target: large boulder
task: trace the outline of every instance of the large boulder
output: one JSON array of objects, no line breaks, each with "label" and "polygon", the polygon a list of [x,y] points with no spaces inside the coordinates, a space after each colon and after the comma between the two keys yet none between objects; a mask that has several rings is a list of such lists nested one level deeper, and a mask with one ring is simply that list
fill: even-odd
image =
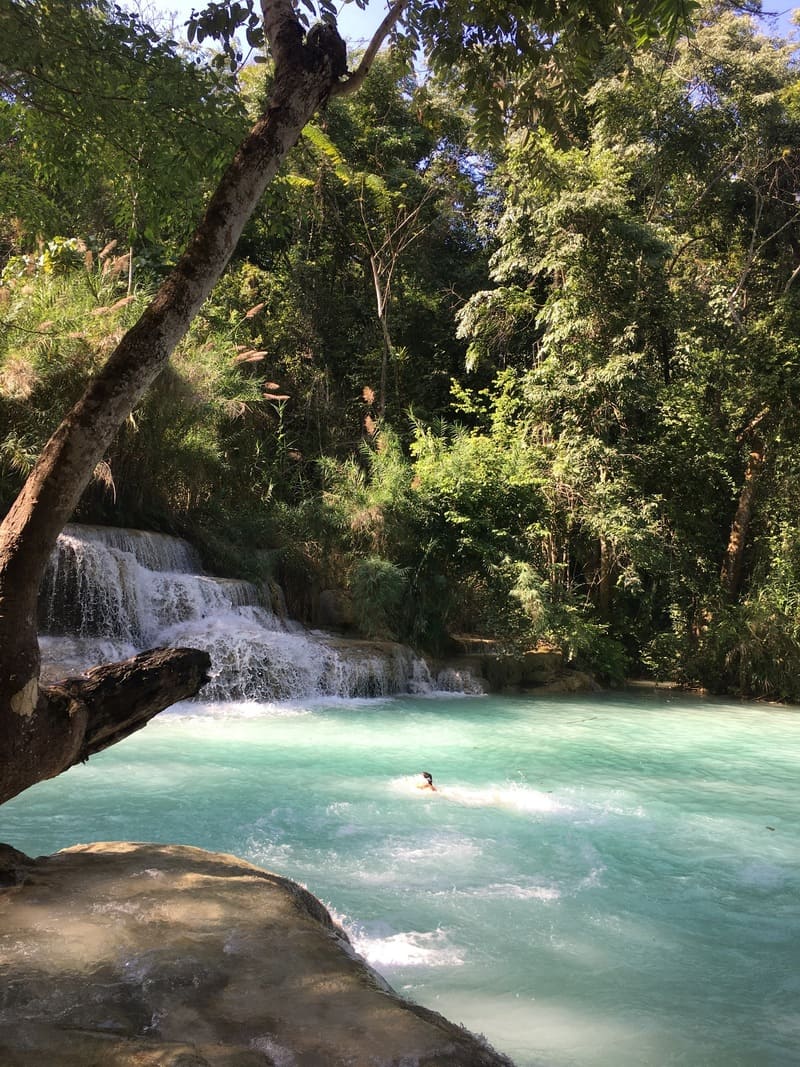
[{"label": "large boulder", "polygon": [[299,885],[233,857],[180,846],[109,843],[77,846],[35,861],[0,845],[0,959],[0,1063],[5,1067],[362,1067],[511,1067],[510,1061],[440,1015],[399,998],[354,951],[320,902]]},{"label": "large boulder", "polygon": [[565,667],[561,650],[550,647],[542,647],[516,652],[505,651],[494,639],[459,634],[452,639],[455,655],[439,663],[436,669],[440,671],[468,672],[475,683],[489,693],[563,693],[596,691],[600,688],[590,675]]}]

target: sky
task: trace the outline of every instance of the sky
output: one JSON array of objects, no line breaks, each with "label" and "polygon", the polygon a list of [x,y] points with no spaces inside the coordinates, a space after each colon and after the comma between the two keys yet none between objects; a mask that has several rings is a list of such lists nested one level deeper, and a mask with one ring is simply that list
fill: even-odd
[{"label": "sky", "polygon": [[[367,10],[362,12],[354,3],[341,4],[339,26],[344,38],[354,43],[367,42],[383,16],[387,8],[386,3],[381,0],[372,0]],[[192,9],[201,9],[205,0],[138,0],[145,16],[152,10],[168,15],[175,14],[179,27],[187,20]],[[794,29],[790,18],[796,5],[778,0],[764,0],[763,9],[765,15],[776,15],[775,23],[770,20],[765,23],[767,31],[779,34],[787,34]],[[127,6],[136,7],[136,3],[129,0]]]},{"label": "sky", "polygon": [[[370,10],[362,11],[353,3],[341,5],[339,24],[340,30],[345,38],[354,43],[368,40],[380,22],[387,9],[385,4],[374,0],[370,5]],[[182,25],[188,18],[193,8],[199,11],[205,4],[204,0],[141,0],[140,5],[146,19],[150,8],[166,15],[175,14],[178,25]],[[126,6],[133,7],[138,6],[129,0]]]}]

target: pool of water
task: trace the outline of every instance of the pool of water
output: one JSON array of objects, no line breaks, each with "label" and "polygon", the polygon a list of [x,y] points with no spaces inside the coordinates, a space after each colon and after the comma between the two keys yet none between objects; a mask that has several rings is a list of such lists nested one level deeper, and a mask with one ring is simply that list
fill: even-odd
[{"label": "pool of water", "polygon": [[[80,842],[125,839],[182,843],[229,852],[303,882],[330,907],[363,955],[402,993],[481,1033],[522,1067],[761,1066],[800,1063],[800,712],[654,694],[524,698],[417,698],[335,703],[181,705],[158,718],[146,730],[53,781],[41,784],[0,809],[0,839],[34,855]],[[440,790],[435,795],[417,789],[419,771],[430,770]]]}]

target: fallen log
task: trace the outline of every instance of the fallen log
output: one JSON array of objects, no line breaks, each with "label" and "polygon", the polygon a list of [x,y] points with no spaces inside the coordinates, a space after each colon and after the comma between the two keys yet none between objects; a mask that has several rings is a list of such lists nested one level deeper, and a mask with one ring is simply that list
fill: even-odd
[{"label": "fallen log", "polygon": [[195,696],[209,678],[210,658],[207,652],[194,649],[152,649],[121,662],[95,667],[84,674],[39,689],[35,708],[30,715],[6,716],[6,736],[2,738],[5,759],[0,771],[0,804],[39,781],[53,777],[141,729],[157,714],[174,703]]}]

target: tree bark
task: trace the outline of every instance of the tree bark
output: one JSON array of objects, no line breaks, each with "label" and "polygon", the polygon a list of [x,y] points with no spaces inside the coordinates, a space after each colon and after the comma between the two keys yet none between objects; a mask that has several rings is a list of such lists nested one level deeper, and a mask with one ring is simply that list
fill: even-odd
[{"label": "tree bark", "polygon": [[[11,796],[42,778],[50,777],[93,750],[89,736],[80,733],[81,714],[74,714],[54,692],[39,689],[39,657],[35,606],[42,575],[61,529],[71,515],[95,467],[121,425],[167,361],[229,261],[241,233],[265,189],[308,121],[342,78],[343,43],[333,29],[306,41],[289,0],[265,2],[265,29],[273,51],[275,74],[267,109],[245,139],[211,199],[186,251],[155,297],[48,442],[38,462],[0,528],[0,739],[4,748],[0,763],[0,799]],[[129,684],[135,692],[142,677],[122,671],[117,680],[121,695]],[[198,689],[203,682],[199,672],[191,675]],[[115,712],[121,714],[125,699],[120,696]],[[165,684],[169,685],[169,669],[164,662]]]},{"label": "tree bark", "polygon": [[193,696],[209,678],[210,658],[206,652],[192,649],[159,649],[142,653],[124,662],[96,667],[86,674],[40,690],[36,707],[29,716],[15,719],[7,716],[0,719],[0,741],[3,753],[3,774],[0,780],[0,804],[18,794],[35,781],[53,777],[142,728],[158,713],[177,701]]},{"label": "tree bark", "polygon": [[737,597],[741,588],[744,566],[744,557],[749,527],[751,522],[755,496],[766,458],[766,445],[763,439],[759,437],[753,441],[746,465],[744,480],[730,532],[729,539],[720,574],[723,591],[732,600]]},{"label": "tree bark", "polygon": [[371,268],[376,299],[376,309],[382,337],[382,354],[378,403],[378,413],[382,420],[385,414],[388,371],[389,361],[393,354],[393,348],[388,323],[388,314],[389,282],[384,289],[381,283],[381,275],[379,262],[376,255],[372,254],[369,258]]},{"label": "tree bark", "polygon": [[607,538],[601,536],[598,541],[598,559],[596,605],[600,617],[605,621],[609,621],[611,617],[611,612],[613,589],[613,555],[610,543]]}]

